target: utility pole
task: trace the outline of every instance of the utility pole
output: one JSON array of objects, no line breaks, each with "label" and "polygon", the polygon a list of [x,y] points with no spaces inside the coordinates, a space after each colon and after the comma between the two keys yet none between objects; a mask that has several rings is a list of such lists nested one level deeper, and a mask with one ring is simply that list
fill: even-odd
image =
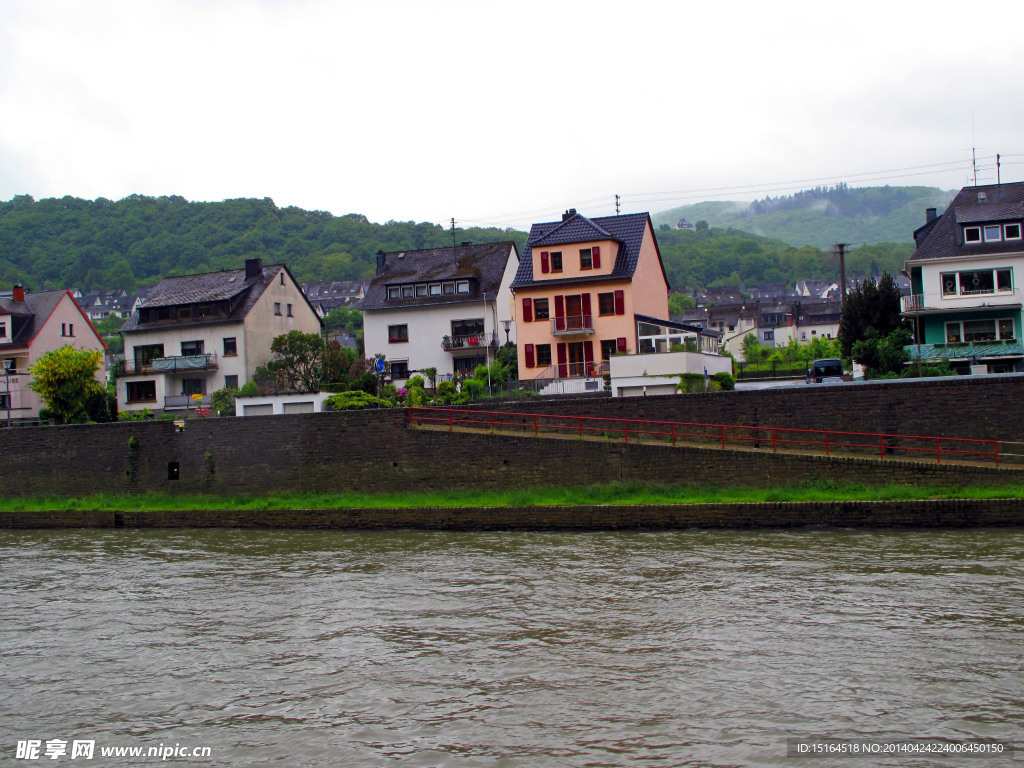
[{"label": "utility pole", "polygon": [[455,249],[456,245],[456,222],[453,216],[451,219],[451,232],[452,236],[453,250]]},{"label": "utility pole", "polygon": [[837,243],[834,247],[839,259],[841,287],[840,285],[841,304],[845,306],[847,288],[846,286],[845,253],[849,244],[845,243]]}]

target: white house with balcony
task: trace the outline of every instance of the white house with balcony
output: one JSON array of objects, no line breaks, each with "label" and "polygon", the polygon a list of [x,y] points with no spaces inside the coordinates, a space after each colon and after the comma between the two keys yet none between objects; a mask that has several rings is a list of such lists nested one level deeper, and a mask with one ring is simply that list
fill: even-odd
[{"label": "white house with balcony", "polygon": [[227,387],[239,388],[251,379],[256,368],[270,362],[272,339],[293,330],[320,334],[323,324],[286,265],[263,266],[260,259],[248,259],[244,269],[167,278],[154,287],[121,329],[125,352],[124,365],[116,369],[118,410],[174,411],[210,405],[212,392]]},{"label": "white house with balcony", "polygon": [[479,365],[492,363],[497,349],[508,341],[516,342],[515,329],[511,322],[511,282],[518,268],[519,258],[514,242],[477,245],[463,242],[460,246],[377,254],[377,270],[362,302],[365,351],[368,357],[380,355],[386,359],[391,381],[399,386],[417,371],[435,367],[440,379],[472,372]]},{"label": "white house with balcony", "polygon": [[919,356],[925,363],[946,360],[961,373],[1024,372],[1024,346],[1022,342],[1022,303],[1024,288],[1017,283],[1024,273],[1024,182],[963,188],[940,217],[933,208],[926,212],[926,224],[914,232],[917,249],[905,266],[912,283],[912,294],[902,298],[902,314],[914,322],[915,344],[907,348],[913,361]]}]

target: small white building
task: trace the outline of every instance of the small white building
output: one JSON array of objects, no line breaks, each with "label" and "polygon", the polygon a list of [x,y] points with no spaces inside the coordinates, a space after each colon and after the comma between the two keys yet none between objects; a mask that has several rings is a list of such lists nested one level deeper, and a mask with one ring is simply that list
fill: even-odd
[{"label": "small white building", "polygon": [[325,409],[323,403],[334,394],[326,391],[313,393],[294,393],[267,395],[237,396],[235,402],[235,416],[243,416],[272,415],[323,412]]},{"label": "small white building", "polygon": [[509,321],[508,341],[516,342],[515,329],[511,325],[511,284],[520,260],[514,242],[478,245],[467,243],[454,247],[377,254],[377,269],[362,304],[366,357],[381,355],[389,362],[391,382],[400,386],[413,372],[435,367],[441,380],[456,373],[470,373],[479,365],[492,363],[497,349],[507,342],[503,322]]},{"label": "small white building", "polygon": [[612,356],[609,361],[612,397],[664,394],[674,394],[682,374],[705,374],[710,377],[719,372],[732,373],[732,362],[729,357],[707,352],[670,352],[657,354],[619,355]]}]

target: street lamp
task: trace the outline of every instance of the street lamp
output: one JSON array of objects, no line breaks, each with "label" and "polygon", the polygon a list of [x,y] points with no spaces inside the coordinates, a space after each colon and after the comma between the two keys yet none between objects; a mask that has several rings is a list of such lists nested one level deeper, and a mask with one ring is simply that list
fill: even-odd
[{"label": "street lamp", "polygon": [[508,361],[510,340],[509,340],[511,320],[503,320],[501,321],[506,337],[506,380],[508,396],[511,397],[511,380],[510,376],[511,372],[511,367]]},{"label": "street lamp", "polygon": [[11,358],[5,358],[3,361],[5,376],[6,402],[7,420],[7,428],[11,428],[11,405],[9,383],[10,370],[13,362]]}]

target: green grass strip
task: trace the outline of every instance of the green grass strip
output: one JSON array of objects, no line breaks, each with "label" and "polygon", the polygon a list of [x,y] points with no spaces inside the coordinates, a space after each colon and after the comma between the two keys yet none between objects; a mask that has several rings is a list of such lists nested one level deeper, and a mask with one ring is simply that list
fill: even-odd
[{"label": "green grass strip", "polygon": [[380,494],[354,493],[288,493],[254,496],[180,495],[149,493],[138,495],[97,494],[74,498],[44,497],[0,499],[0,511],[110,510],[115,511],[151,510],[208,510],[443,507],[514,507],[570,505],[651,505],[741,502],[882,501],[960,498],[967,499],[1003,498],[1024,498],[1024,486],[1012,485],[962,487],[935,487],[900,485],[871,486],[835,484],[831,481],[811,481],[766,489],[701,487],[631,483],[617,483],[585,487],[542,488],[528,490],[498,491],[464,490],[445,492],[411,492]]}]

